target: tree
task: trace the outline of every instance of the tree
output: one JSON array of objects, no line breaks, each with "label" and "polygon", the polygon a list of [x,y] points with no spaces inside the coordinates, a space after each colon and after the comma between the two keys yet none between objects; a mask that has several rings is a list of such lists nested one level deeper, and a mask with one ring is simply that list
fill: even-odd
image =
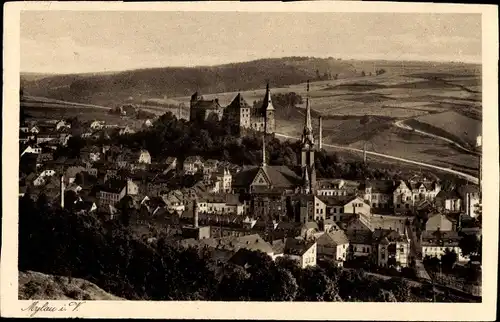
[{"label": "tree", "polygon": [[472,255],[476,255],[479,253],[481,246],[479,239],[476,235],[472,234],[463,234],[463,235],[459,242],[459,246],[461,250],[463,255],[467,256]]},{"label": "tree", "polygon": [[444,253],[441,257],[441,261],[443,270],[446,271],[450,271],[452,270],[455,263],[457,262],[458,256],[456,252],[447,248]]},{"label": "tree", "polygon": [[338,288],[335,282],[328,278],[322,269],[315,267],[313,268],[309,267],[302,270],[301,275],[297,278],[299,286],[298,300],[305,301],[331,301],[338,300]]}]

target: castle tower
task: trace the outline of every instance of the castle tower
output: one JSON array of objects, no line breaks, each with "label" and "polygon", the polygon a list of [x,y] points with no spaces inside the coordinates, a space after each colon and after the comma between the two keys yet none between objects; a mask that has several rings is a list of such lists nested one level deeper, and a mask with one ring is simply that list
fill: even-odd
[{"label": "castle tower", "polygon": [[275,110],[272,103],[270,90],[269,85],[269,81],[266,86],[266,93],[264,98],[263,103],[262,109],[265,114],[265,133],[271,134],[275,132]]},{"label": "castle tower", "polygon": [[301,158],[302,176],[304,180],[303,185],[303,189],[305,193],[313,193],[316,183],[316,176],[314,162],[314,153],[315,149],[314,144],[314,137],[312,127],[311,114],[309,100],[309,80],[307,86],[306,111],[305,122],[301,140]]}]

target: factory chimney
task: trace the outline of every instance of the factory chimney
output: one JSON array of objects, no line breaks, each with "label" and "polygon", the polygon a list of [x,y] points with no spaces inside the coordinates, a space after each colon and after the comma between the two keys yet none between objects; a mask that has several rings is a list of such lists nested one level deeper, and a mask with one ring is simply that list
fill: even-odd
[{"label": "factory chimney", "polygon": [[61,175],[60,180],[60,204],[62,209],[64,209],[64,196],[65,188],[64,179],[64,175]]},{"label": "factory chimney", "polygon": [[322,118],[323,117],[319,116],[319,148],[321,151],[322,147]]},{"label": "factory chimney", "polygon": [[193,221],[194,228],[198,228],[198,219],[199,221],[198,215],[199,217],[198,210],[197,202],[195,199],[193,202],[193,215],[194,223]]}]

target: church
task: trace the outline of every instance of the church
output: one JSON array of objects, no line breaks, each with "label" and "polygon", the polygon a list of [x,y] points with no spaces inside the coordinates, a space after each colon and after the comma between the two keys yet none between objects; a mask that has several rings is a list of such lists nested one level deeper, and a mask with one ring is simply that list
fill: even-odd
[{"label": "church", "polygon": [[[268,165],[266,160],[265,135],[263,135],[263,158],[260,166],[251,166],[245,168],[233,177],[233,187],[234,192],[251,194],[253,202],[252,208],[255,215],[262,218],[275,219],[284,213],[287,206],[286,201],[286,196],[305,195],[314,195],[316,191],[316,172],[314,162],[316,147],[312,127],[311,112],[309,102],[309,97],[307,97],[306,106],[306,113],[303,131],[301,139],[301,165],[300,175],[293,170],[286,166],[278,165]],[[307,88],[309,93],[309,82]]]},{"label": "church", "polygon": [[261,105],[255,107],[248,104],[239,92],[229,105],[225,107],[220,106],[218,99],[206,100],[197,91],[191,96],[190,107],[190,120],[201,119],[206,119],[212,114],[216,115],[220,121],[225,114],[239,123],[240,131],[251,130],[271,134],[275,133],[275,109],[272,102],[269,83],[267,83],[265,96]]}]

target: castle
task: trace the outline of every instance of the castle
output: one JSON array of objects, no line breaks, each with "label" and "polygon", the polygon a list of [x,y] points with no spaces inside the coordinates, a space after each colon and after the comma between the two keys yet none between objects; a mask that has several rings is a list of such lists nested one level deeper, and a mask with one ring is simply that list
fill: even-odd
[{"label": "castle", "polygon": [[240,130],[252,130],[269,134],[275,133],[275,109],[272,102],[270,90],[268,82],[266,92],[261,106],[254,107],[249,105],[239,92],[228,106],[222,107],[219,103],[218,99],[206,100],[197,91],[191,96],[190,107],[190,120],[201,119],[206,119],[213,113],[220,121],[225,115],[232,118],[235,122],[239,122]]}]

